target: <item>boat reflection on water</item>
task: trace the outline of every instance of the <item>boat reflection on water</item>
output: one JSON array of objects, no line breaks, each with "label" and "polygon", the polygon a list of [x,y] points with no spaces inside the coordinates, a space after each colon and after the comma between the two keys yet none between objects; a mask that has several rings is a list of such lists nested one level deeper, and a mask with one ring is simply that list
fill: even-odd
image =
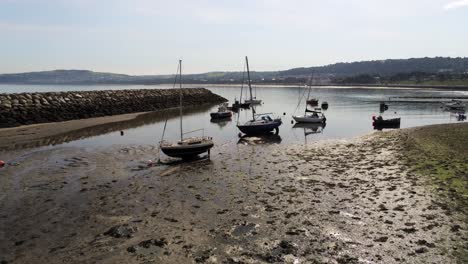
[{"label": "boat reflection on water", "polygon": [[319,134],[323,133],[324,128],[326,127],[326,123],[296,123],[295,125],[294,123],[293,129],[301,129],[301,127],[304,131],[304,136],[305,144],[307,144],[307,136],[311,135],[312,134]]},{"label": "boat reflection on water", "polygon": [[268,133],[268,134],[259,135],[255,136],[251,136],[245,135],[241,137],[240,138],[237,143],[239,144],[248,145],[253,145],[274,144],[278,144],[282,141],[281,137],[277,134],[272,133]]},{"label": "boat reflection on water", "polygon": [[[167,119],[172,119],[178,117],[180,109],[175,108],[171,109],[145,113],[139,115],[133,119],[88,127],[72,131],[42,138],[37,138],[26,141],[19,140],[16,142],[12,142],[7,146],[1,146],[1,150],[13,150],[46,146],[52,146],[93,137],[107,134],[118,131],[122,131],[143,126],[154,124],[159,122],[163,122]],[[212,108],[213,104],[207,104],[205,105],[189,107],[184,107],[184,109],[186,116],[205,112]],[[76,120],[68,122],[80,122],[80,120]]]},{"label": "boat reflection on water", "polygon": [[210,122],[213,123],[217,124],[220,128],[225,127],[228,123],[232,121],[232,118],[230,117],[226,117],[228,118],[215,118],[210,119]]},{"label": "boat reflection on water", "polygon": [[321,133],[322,133],[326,125],[326,123],[297,123],[295,124],[294,124],[293,128],[303,128],[306,135]]}]

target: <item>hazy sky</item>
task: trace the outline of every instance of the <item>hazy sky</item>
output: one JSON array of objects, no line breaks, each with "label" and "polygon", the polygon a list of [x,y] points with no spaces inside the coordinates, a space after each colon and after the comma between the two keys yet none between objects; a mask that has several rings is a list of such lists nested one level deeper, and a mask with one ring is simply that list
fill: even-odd
[{"label": "hazy sky", "polygon": [[175,73],[178,58],[184,59],[184,73],[191,73],[221,70],[240,71],[243,66],[243,56],[248,55],[252,70],[278,70],[296,67],[321,65],[344,61],[432,56],[468,56],[468,0],[247,0],[170,0],[165,1],[153,0],[0,0],[0,73],[61,69],[87,69],[99,71],[134,74],[156,74]]}]

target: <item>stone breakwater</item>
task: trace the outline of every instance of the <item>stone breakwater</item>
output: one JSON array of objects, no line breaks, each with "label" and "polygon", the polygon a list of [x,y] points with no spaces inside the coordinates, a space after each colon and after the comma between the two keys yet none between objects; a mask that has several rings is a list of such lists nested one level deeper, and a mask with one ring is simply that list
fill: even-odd
[{"label": "stone breakwater", "polygon": [[[71,120],[139,112],[146,112],[170,108],[179,106],[179,89],[141,89],[137,90],[114,90],[92,91],[58,92],[34,93],[0,94],[0,128],[11,127],[38,123],[66,121]],[[184,106],[192,106],[211,103],[212,104],[224,102],[226,99],[204,88],[188,88],[183,90]]]}]

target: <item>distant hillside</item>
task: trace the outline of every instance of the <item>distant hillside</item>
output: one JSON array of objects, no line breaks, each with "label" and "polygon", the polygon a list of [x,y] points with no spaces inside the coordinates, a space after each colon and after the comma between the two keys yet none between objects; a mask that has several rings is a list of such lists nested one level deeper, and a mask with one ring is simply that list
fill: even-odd
[{"label": "distant hillside", "polygon": [[149,76],[134,76],[122,74],[104,73],[96,72],[85,70],[56,70],[52,71],[33,72],[12,74],[0,74],[0,83],[10,83],[33,84],[134,84],[142,84],[146,81],[150,81],[153,77]]},{"label": "distant hillside", "polygon": [[[336,79],[342,80],[347,77],[362,75],[377,75],[381,77],[418,72],[433,74],[441,73],[460,74],[468,72],[468,58],[454,58],[436,57],[431,58],[391,59],[387,60],[354,62],[350,63],[339,63],[323,66],[303,68],[297,68],[281,71],[252,72],[251,77],[255,82],[272,83],[290,83],[305,82],[310,75],[319,76],[327,82],[333,83]],[[51,71],[10,74],[0,74],[0,83],[33,84],[152,84],[169,83],[173,82],[173,76],[169,75],[157,75],[137,76],[121,74],[105,73],[94,72],[85,70],[57,70]],[[184,82],[189,83],[239,83],[242,79],[242,72],[210,72],[208,73],[184,75]]]},{"label": "distant hillside", "polygon": [[434,73],[445,72],[462,73],[468,71],[468,58],[453,58],[437,57],[435,58],[422,58],[400,59],[394,59],[370,61],[366,61],[347,63],[338,63],[324,66],[304,68],[296,68],[280,72],[280,75],[285,76],[292,76],[307,75],[312,73],[319,74],[330,74],[338,76],[348,76],[364,74],[387,76],[402,73],[419,72]]}]

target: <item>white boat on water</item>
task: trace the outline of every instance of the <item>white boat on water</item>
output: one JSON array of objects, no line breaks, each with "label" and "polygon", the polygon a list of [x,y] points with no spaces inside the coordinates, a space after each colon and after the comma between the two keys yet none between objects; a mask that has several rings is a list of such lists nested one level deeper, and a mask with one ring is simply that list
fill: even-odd
[{"label": "white boat on water", "polygon": [[304,115],[300,116],[292,116],[292,117],[296,122],[301,123],[324,123],[326,122],[326,118],[324,114],[322,112],[311,110],[306,109],[306,113]]},{"label": "white boat on water", "polygon": [[[306,106],[305,108],[304,115],[293,115],[292,118],[298,123],[324,123],[326,122],[326,118],[324,114],[322,113],[321,108],[316,108],[313,110],[311,110],[307,107],[309,106],[311,101],[317,102],[318,104],[318,99],[312,98],[311,100],[310,96],[311,88],[310,85],[308,89],[308,94],[306,100]],[[301,103],[302,95],[299,99],[298,107]]]}]

